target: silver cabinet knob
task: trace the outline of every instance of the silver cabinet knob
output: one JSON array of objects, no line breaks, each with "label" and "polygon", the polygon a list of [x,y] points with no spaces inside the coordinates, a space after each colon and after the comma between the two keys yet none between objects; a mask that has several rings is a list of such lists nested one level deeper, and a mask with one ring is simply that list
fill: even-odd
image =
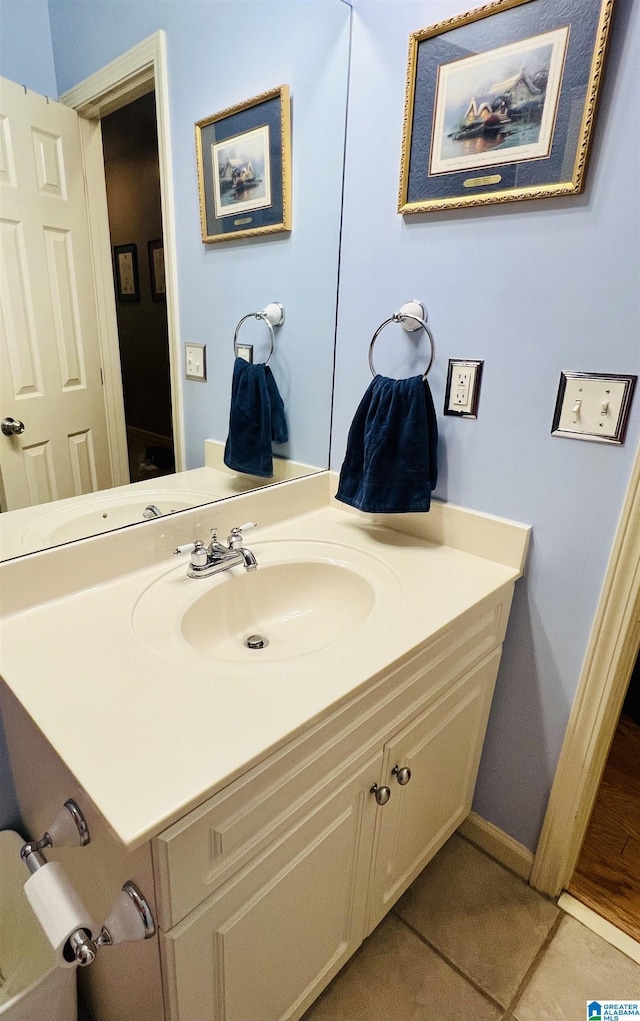
[{"label": "silver cabinet knob", "polygon": [[24,422],[17,420],[15,420],[11,417],[7,417],[2,420],[0,427],[4,435],[9,436],[22,434],[25,430]]},{"label": "silver cabinet knob", "polygon": [[391,791],[389,787],[385,786],[379,786],[375,783],[370,789],[370,793],[374,794],[377,804],[382,806],[388,802],[391,796]]},{"label": "silver cabinet knob", "polygon": [[412,773],[409,767],[400,767],[396,764],[392,770],[392,775],[396,776],[398,784],[402,786],[406,785],[410,781]]}]

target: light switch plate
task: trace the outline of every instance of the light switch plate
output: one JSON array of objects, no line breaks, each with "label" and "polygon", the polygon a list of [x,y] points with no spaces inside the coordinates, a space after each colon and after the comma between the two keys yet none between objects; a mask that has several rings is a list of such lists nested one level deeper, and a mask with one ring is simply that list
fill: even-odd
[{"label": "light switch plate", "polygon": [[189,343],[185,345],[185,378],[191,380],[206,381],[206,345],[202,344],[197,344]]},{"label": "light switch plate", "polygon": [[565,371],[561,373],[551,435],[585,440],[617,444],[623,443],[633,393],[637,379],[636,375],[601,374]]},{"label": "light switch plate", "polygon": [[445,391],[444,414],[458,417],[477,418],[477,413],[483,364],[482,360],[449,359],[447,382]]}]

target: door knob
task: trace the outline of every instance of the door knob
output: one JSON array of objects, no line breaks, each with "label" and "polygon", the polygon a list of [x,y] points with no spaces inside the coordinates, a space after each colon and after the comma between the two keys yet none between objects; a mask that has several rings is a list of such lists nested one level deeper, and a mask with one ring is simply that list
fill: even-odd
[{"label": "door knob", "polygon": [[14,420],[12,417],[7,417],[2,420],[0,427],[4,435],[9,436],[22,434],[25,430],[24,423],[18,420]]},{"label": "door knob", "polygon": [[407,785],[411,778],[411,770],[407,767],[400,767],[396,764],[392,770],[392,775],[396,776],[398,784],[402,786]]},{"label": "door knob", "polygon": [[377,805],[384,805],[389,801],[391,794],[390,788],[386,786],[379,786],[375,783],[370,789],[370,793],[374,794]]}]

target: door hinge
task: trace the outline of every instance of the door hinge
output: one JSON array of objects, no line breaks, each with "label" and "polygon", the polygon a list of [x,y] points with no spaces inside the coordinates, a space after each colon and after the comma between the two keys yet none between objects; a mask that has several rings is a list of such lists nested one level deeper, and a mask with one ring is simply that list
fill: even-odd
[{"label": "door hinge", "polygon": [[100,367],[100,371],[101,385],[104,386],[104,382],[103,371],[102,367]]}]

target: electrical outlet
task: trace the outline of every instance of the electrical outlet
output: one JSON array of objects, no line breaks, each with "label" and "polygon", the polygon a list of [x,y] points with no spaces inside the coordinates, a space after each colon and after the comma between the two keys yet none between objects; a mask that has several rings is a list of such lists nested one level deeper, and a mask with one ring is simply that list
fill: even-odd
[{"label": "electrical outlet", "polygon": [[185,378],[193,380],[206,381],[206,345],[200,344],[185,344]]},{"label": "electrical outlet", "polygon": [[253,344],[237,344],[237,357],[245,360],[252,365],[253,362]]},{"label": "electrical outlet", "polygon": [[444,414],[462,417],[476,418],[483,361],[473,360],[450,359],[445,395]]}]

